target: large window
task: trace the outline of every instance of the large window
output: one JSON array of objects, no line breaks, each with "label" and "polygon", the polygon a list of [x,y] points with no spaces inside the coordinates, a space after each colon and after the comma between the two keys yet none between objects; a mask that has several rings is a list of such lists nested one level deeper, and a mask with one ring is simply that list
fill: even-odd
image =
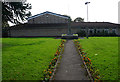
[{"label": "large window", "polygon": [[112,33],[115,33],[116,31],[116,29],[112,29]]}]

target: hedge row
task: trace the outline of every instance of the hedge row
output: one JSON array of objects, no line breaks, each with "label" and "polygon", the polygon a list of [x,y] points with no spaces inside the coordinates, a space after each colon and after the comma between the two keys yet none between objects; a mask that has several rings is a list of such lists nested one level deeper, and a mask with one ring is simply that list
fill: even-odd
[{"label": "hedge row", "polygon": [[[117,35],[114,30],[113,32],[112,33],[108,33],[108,31],[104,31],[104,29],[101,33],[101,31],[96,31],[96,28],[93,33],[90,29],[89,34],[89,36],[117,36]],[[85,37],[86,36],[86,32],[84,30],[80,30],[77,34],[79,35],[77,36]]]}]

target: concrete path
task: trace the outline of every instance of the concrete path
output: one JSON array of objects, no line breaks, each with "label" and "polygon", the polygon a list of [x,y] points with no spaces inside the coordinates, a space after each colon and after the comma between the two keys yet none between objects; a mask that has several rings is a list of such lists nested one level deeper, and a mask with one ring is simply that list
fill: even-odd
[{"label": "concrete path", "polygon": [[74,44],[72,40],[68,40],[65,45],[64,53],[63,53],[61,61],[56,73],[55,78],[55,80],[89,80],[89,77],[88,79],[87,73],[84,67],[81,59],[80,58],[80,57],[77,52]]},{"label": "concrete path", "polygon": [[83,37],[78,37],[78,38],[82,39],[86,39]]}]

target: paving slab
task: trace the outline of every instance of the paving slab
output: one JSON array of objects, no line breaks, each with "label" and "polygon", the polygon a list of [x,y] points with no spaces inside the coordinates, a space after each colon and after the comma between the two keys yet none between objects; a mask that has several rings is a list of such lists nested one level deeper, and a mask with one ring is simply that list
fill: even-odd
[{"label": "paving slab", "polygon": [[79,55],[77,51],[76,50],[75,46],[72,40],[67,40],[67,42],[65,44],[64,53],[63,51],[62,59],[61,59],[59,67],[57,69],[55,77],[55,80],[89,80],[89,77],[88,77],[86,69],[84,68],[82,60],[81,60]]}]

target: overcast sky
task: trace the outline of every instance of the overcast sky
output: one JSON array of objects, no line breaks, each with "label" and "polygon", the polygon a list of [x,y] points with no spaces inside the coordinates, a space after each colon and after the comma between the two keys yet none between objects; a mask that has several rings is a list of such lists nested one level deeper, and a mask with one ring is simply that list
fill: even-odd
[{"label": "overcast sky", "polygon": [[118,3],[120,0],[28,0],[26,1],[32,4],[32,8],[31,11],[32,15],[34,15],[39,14],[43,12],[48,11],[55,13],[64,15],[68,15],[71,16],[72,20],[73,20],[77,17],[81,17],[85,19],[85,21],[87,21],[87,6],[85,4],[86,1],[92,2],[88,5],[89,14],[88,15],[89,15],[89,19],[88,20],[91,22],[104,22],[102,21],[107,22],[118,23]]}]

